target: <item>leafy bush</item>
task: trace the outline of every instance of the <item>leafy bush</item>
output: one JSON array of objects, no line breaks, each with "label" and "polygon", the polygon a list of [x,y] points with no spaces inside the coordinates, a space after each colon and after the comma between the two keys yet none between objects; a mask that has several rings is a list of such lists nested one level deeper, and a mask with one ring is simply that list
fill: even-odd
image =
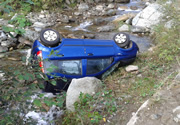
[{"label": "leafy bush", "polygon": [[64,116],[63,123],[64,125],[71,124],[83,124],[87,125],[92,124],[98,124],[106,122],[106,120],[112,113],[116,111],[118,107],[117,107],[115,98],[112,95],[112,90],[109,90],[105,89],[100,92],[97,93],[93,96],[86,94],[81,93],[79,97],[79,99],[80,101],[75,103],[74,105],[75,107],[75,112],[69,112],[67,111]]},{"label": "leafy bush", "polygon": [[23,15],[17,15],[16,17],[8,22],[10,24],[12,24],[16,27],[12,27],[4,26],[2,27],[5,32],[7,32],[13,37],[11,33],[9,32],[14,32],[21,35],[24,33],[25,33],[24,27],[25,28],[27,26],[29,26],[33,24]]}]

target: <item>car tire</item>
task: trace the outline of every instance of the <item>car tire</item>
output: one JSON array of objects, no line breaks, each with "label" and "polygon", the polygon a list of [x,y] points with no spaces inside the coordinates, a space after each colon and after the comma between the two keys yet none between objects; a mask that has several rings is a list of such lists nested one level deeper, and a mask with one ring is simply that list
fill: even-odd
[{"label": "car tire", "polygon": [[115,34],[113,38],[113,39],[118,46],[122,48],[128,48],[128,47],[130,44],[130,39],[128,34],[121,32],[116,34]]},{"label": "car tire", "polygon": [[50,47],[54,47],[58,45],[61,41],[62,37],[56,30],[50,29],[45,29],[41,31],[40,36],[41,43],[46,46]]}]

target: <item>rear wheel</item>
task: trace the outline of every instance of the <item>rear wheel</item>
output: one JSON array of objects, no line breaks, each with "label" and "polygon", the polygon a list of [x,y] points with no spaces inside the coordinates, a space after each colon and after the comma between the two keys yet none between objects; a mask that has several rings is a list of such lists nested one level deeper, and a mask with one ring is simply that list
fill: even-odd
[{"label": "rear wheel", "polygon": [[41,31],[40,36],[41,43],[46,46],[48,46],[53,47],[58,45],[61,41],[62,37],[56,30],[50,29],[45,29]]},{"label": "rear wheel", "polygon": [[130,43],[130,39],[128,34],[122,32],[115,34],[115,35],[113,39],[119,47],[123,48],[127,48],[128,47]]}]

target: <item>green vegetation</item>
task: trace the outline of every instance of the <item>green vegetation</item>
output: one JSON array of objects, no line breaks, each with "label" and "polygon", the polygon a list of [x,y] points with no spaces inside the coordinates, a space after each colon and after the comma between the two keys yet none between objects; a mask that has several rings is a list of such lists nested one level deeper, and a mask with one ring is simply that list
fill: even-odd
[{"label": "green vegetation", "polygon": [[85,124],[83,125],[95,124],[100,125],[98,124],[106,122],[106,120],[111,114],[117,110],[118,106],[116,105],[116,101],[114,97],[112,96],[113,94],[112,90],[102,89],[104,90],[100,91],[94,95],[92,96],[88,94],[85,94],[81,93],[79,97],[80,101],[75,103],[74,105],[75,107],[75,112],[71,112],[67,111],[66,112],[64,115],[63,122],[64,125],[70,124]]},{"label": "green vegetation", "polygon": [[3,31],[8,32],[11,36],[12,37],[14,36],[9,32],[15,32],[16,34],[23,35],[21,34],[25,33],[24,27],[25,29],[26,26],[30,26],[31,24],[31,22],[23,15],[18,15],[13,19],[8,21],[10,22],[7,23],[12,24],[13,24],[14,27],[4,26],[2,27]]}]

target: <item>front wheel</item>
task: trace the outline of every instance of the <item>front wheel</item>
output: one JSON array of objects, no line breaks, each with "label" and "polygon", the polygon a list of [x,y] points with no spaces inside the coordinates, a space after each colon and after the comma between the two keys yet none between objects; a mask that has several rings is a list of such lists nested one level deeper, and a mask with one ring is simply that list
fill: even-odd
[{"label": "front wheel", "polygon": [[115,34],[113,38],[113,39],[119,47],[123,48],[127,48],[128,47],[130,43],[130,39],[128,34],[121,32],[116,34]]}]

